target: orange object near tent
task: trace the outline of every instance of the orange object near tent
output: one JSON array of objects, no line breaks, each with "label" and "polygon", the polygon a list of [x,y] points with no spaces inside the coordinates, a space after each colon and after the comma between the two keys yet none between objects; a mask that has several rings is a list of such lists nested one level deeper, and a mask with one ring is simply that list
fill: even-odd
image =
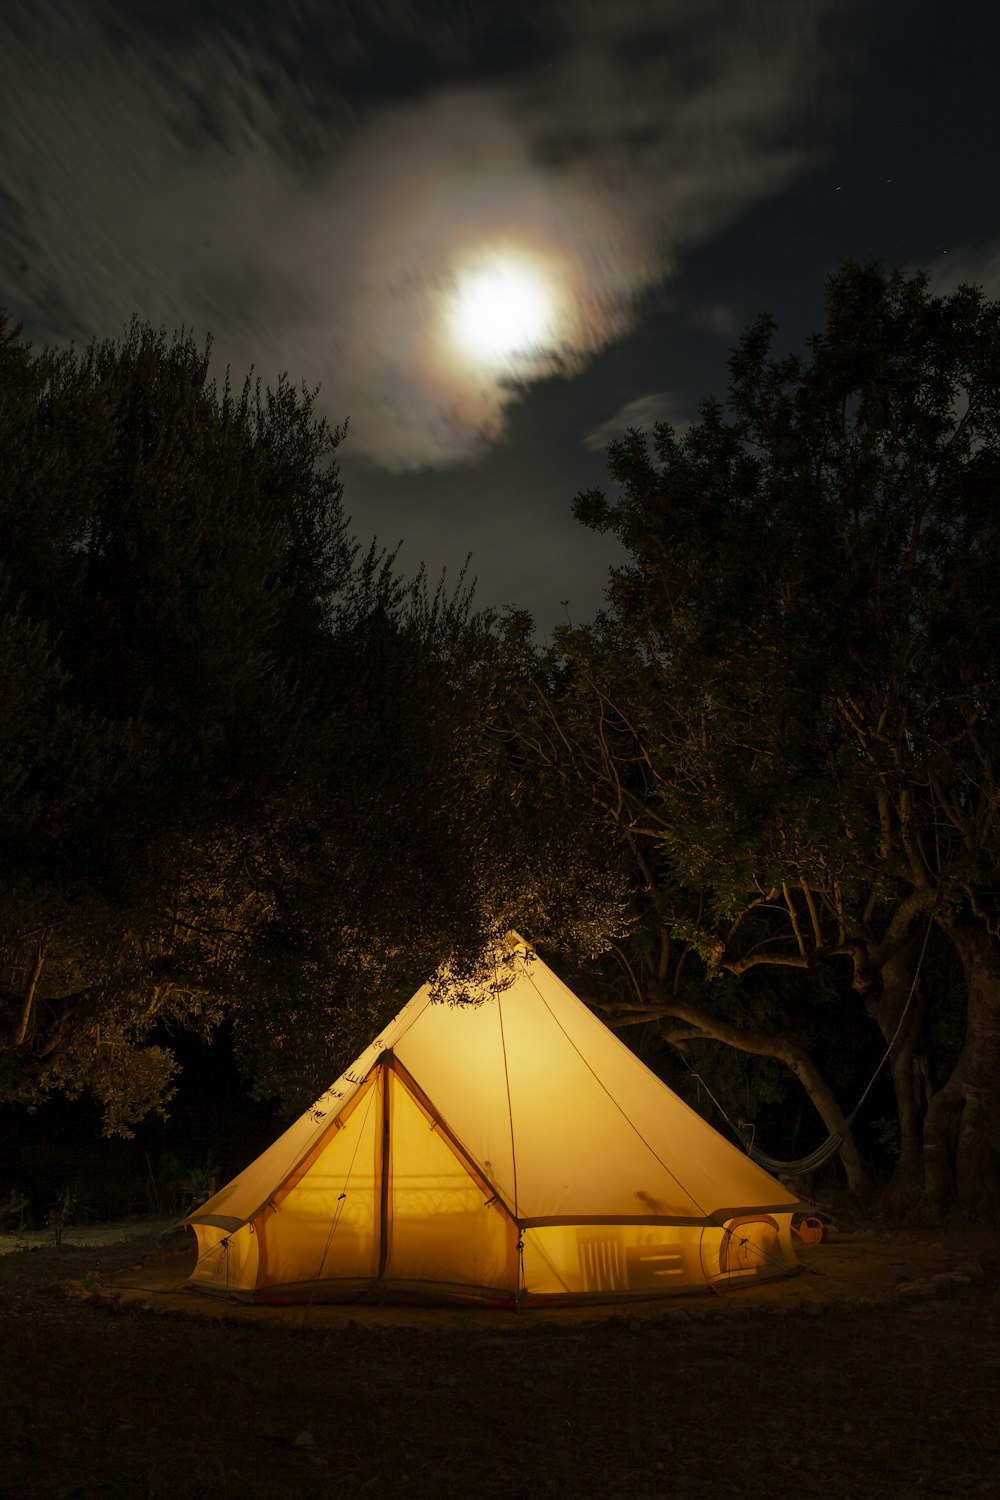
[{"label": "orange object near tent", "polygon": [[748,1282],[797,1270],[790,1228],[798,1200],[721,1136],[642,1064],[515,934],[510,934],[497,961],[497,982],[477,1005],[436,1002],[426,984],[326,1093],[251,1165],[186,1218],[199,1243],[191,1288],[261,1302],[376,1300],[464,1301],[509,1306],[656,1296],[715,1284]]},{"label": "orange object near tent", "polygon": [[793,1236],[803,1244],[812,1245],[821,1243],[825,1236],[825,1225],[823,1220],[815,1216],[809,1216],[799,1222],[793,1222],[792,1228]]}]

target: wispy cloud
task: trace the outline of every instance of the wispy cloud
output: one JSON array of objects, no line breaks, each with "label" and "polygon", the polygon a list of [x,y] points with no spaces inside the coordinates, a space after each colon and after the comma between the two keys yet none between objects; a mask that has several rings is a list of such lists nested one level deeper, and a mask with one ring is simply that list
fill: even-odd
[{"label": "wispy cloud", "polygon": [[583,445],[592,451],[602,451],[612,441],[632,428],[650,432],[656,423],[666,423],[681,435],[691,424],[691,416],[675,396],[667,392],[654,392],[639,396],[622,405],[614,414],[586,435]]},{"label": "wispy cloud", "polygon": [[[471,460],[503,435],[506,412],[537,378],[574,372],[631,328],[645,294],[669,277],[677,259],[762,196],[779,192],[811,157],[798,142],[800,114],[832,58],[820,32],[833,0],[761,7],[755,0],[622,0],[614,6],[574,0],[505,6],[503,28],[490,7],[424,6],[397,0],[366,8],[315,0],[274,7],[269,23],[181,2],[168,23],[141,6],[68,0],[12,0],[0,15],[0,299],[43,341],[116,334],[132,315],[213,334],[220,362],[323,384],[323,404],[335,420],[351,416],[351,451],[391,470],[443,467]],[[463,255],[499,241],[536,257],[563,289],[563,314],[551,345],[514,370],[471,371],[441,341],[441,309]]]},{"label": "wispy cloud", "polygon": [[936,259],[927,269],[931,290],[940,295],[951,292],[964,284],[981,286],[988,297],[1000,300],[1000,240],[978,245],[959,246]]}]

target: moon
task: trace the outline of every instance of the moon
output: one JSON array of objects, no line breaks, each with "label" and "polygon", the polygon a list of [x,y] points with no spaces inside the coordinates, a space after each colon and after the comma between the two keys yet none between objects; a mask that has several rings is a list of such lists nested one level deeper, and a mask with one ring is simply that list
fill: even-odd
[{"label": "moon", "polygon": [[451,336],[460,350],[475,363],[489,368],[517,363],[518,358],[534,353],[551,341],[555,320],[554,302],[545,278],[527,261],[505,255],[498,255],[469,267],[459,274],[449,310],[448,320]]}]

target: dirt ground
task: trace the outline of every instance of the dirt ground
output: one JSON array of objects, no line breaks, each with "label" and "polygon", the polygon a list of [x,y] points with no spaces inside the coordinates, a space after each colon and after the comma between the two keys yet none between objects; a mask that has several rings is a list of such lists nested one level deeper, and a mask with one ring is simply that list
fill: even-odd
[{"label": "dirt ground", "polygon": [[987,1226],[926,1230],[842,1229],[800,1252],[800,1276],[723,1296],[710,1293],[652,1304],[525,1313],[369,1308],[247,1309],[184,1292],[193,1247],[155,1224],[91,1228],[62,1247],[9,1238],[0,1253],[0,1493],[28,1497],[223,1497],[228,1500],[352,1497],[532,1497],[795,1497],[802,1500],[891,1500],[902,1496],[1000,1497],[1000,1241]]}]

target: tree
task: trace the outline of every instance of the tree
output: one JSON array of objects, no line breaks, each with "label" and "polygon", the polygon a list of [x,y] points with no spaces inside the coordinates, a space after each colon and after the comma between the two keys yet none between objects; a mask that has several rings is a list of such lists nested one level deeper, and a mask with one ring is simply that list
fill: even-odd
[{"label": "tree", "polygon": [[[135,324],[123,340],[93,345],[81,355],[32,354],[15,328],[0,331],[0,503],[2,507],[5,681],[21,688],[5,696],[2,937],[5,977],[5,1091],[30,1100],[54,1084],[74,1090],[87,1083],[104,1098],[112,1125],[125,1126],[168,1089],[173,1063],[163,1047],[140,1048],[155,1024],[218,1018],[222,976],[257,894],[235,889],[226,869],[253,807],[281,795],[315,707],[302,687],[305,662],[327,631],[330,608],[356,563],[340,508],[340,484],[330,458],[340,436],[314,417],[307,392],[216,389],[208,380],[209,352]],[[176,977],[180,946],[196,957],[197,976]]]},{"label": "tree", "polygon": [[548,875],[510,770],[487,737],[488,704],[498,697],[496,641],[488,621],[471,613],[470,590],[399,578],[391,554],[360,550],[348,534],[334,454],[344,434],[316,416],[312,395],[283,381],[271,392],[250,381],[238,392],[209,380],[209,351],[136,323],[121,340],[97,343],[80,354],[33,353],[16,329],[0,326],[0,656],[0,1095],[32,1104],[52,1089],[94,1091],[104,1104],[108,1129],[121,1130],[168,1099],[176,1067],[168,1041],[178,1026],[209,1031],[224,1014],[231,1019],[237,1049],[258,1090],[296,1100],[328,1083],[357,1037],[449,955],[459,971],[527,900],[542,899]]},{"label": "tree", "polygon": [[[633,431],[609,451],[617,499],[592,491],[575,503],[580,521],[618,536],[629,558],[611,577],[608,609],[592,627],[561,635],[567,686],[549,716],[565,754],[633,861],[645,944],[631,970],[641,999],[739,1046],[749,1039],[682,1004],[669,987],[672,955],[697,953],[707,975],[847,964],[853,986],[891,1044],[903,1149],[898,1187],[932,1205],[987,1211],[1000,1195],[1000,967],[997,894],[997,679],[1000,438],[1000,309],[974,288],[932,297],[925,279],[848,263],[828,284],[826,325],[801,356],[773,356],[774,322],[765,316],[747,332],[732,358],[728,406],[709,402],[684,438],[658,425],[652,458],[644,435]],[[950,990],[926,995],[926,954],[947,940],[964,973],[965,1016],[955,1015]],[[947,1019],[963,1038],[948,1073],[926,1050],[923,1001],[951,1007]],[[823,1115],[835,1127],[837,1101]]]}]

